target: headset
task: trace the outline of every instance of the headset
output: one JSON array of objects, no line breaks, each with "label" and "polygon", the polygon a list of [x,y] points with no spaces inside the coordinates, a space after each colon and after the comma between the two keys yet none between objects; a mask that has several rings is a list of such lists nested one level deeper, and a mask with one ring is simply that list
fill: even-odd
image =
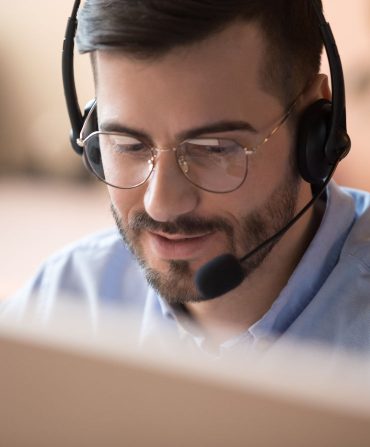
[{"label": "headset", "polygon": [[[329,174],[338,161],[343,159],[348,153],[351,146],[351,142],[347,132],[346,119],[345,92],[344,79],[341,61],[333,34],[330,25],[326,20],[316,0],[311,0],[315,12],[329,63],[332,88],[332,101],[322,99],[315,102],[304,111],[299,121],[297,135],[297,153],[298,167],[300,174],[304,180],[312,184],[320,184]],[[83,114],[80,109],[77,96],[74,75],[74,41],[77,25],[77,14],[80,4],[80,0],[75,0],[71,15],[68,20],[63,44],[62,59],[62,69],[64,93],[71,126],[70,141],[73,148],[78,154],[82,155],[83,150],[77,143],[84,121],[92,106],[93,102],[88,103]]]},{"label": "headset", "polygon": [[[347,132],[344,77],[341,61],[335,40],[330,26],[316,0],[312,0],[312,5],[318,20],[318,24],[329,63],[332,88],[332,100],[321,99],[311,104],[301,115],[298,122],[296,147],[298,169],[302,178],[311,185],[314,192],[313,198],[279,231],[239,259],[231,254],[221,255],[208,262],[196,272],[195,282],[201,297],[205,300],[212,299],[224,294],[238,286],[246,278],[241,264],[258,251],[282,237],[315,203],[325,190],[339,162],[349,153],[351,146],[351,141]],[[74,39],[77,26],[77,14],[80,4],[80,0],[75,0],[71,15],[68,20],[63,46],[62,63],[63,84],[66,103],[71,125],[70,139],[72,147],[80,156],[84,151],[77,143],[84,121],[94,104],[94,100],[87,104],[83,115],[80,109],[77,97],[74,76]]]}]

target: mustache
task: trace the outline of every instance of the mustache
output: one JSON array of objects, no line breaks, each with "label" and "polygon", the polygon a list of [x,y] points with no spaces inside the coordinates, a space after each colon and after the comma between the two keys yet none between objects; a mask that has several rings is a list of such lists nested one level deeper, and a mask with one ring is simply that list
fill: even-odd
[{"label": "mustache", "polygon": [[[142,211],[137,213],[128,221],[126,230],[130,230],[134,232],[138,233],[144,230],[155,232],[160,232],[168,234],[182,234],[190,236],[196,234],[215,231],[222,231],[229,235],[233,235],[233,227],[224,219],[220,218],[204,219],[197,216],[180,216],[173,221],[169,222],[159,222],[151,218],[145,211]],[[122,227],[122,222],[116,209],[112,206],[112,212],[117,223]]]}]

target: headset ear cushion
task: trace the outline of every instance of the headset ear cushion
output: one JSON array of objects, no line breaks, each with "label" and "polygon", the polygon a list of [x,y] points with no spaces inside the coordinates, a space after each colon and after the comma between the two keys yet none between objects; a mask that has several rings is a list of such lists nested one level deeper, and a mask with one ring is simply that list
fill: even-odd
[{"label": "headset ear cushion", "polygon": [[325,153],[325,148],[328,137],[331,124],[332,110],[332,103],[325,99],[320,99],[309,106],[302,114],[299,122],[297,136],[297,146],[298,168],[301,175],[304,180],[312,184],[319,184],[328,176],[332,168],[332,164],[327,159]]}]

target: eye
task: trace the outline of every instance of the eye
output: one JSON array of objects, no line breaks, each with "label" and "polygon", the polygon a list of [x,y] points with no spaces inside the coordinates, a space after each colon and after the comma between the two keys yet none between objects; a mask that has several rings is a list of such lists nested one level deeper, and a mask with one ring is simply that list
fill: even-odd
[{"label": "eye", "polygon": [[228,149],[227,146],[217,145],[219,146],[211,145],[206,145],[208,146],[204,146],[207,151],[208,152],[212,154],[222,154],[226,153]]},{"label": "eye", "polygon": [[115,153],[121,154],[132,155],[138,155],[149,152],[146,145],[140,141],[134,138],[128,136],[115,134],[103,134],[102,136],[104,141],[103,144],[105,143],[108,148]]},{"label": "eye", "polygon": [[132,153],[139,153],[146,150],[146,148],[142,143],[130,144],[120,144],[116,143],[113,145],[113,149],[117,152],[134,154]]},{"label": "eye", "polygon": [[193,155],[204,156],[220,155],[223,156],[232,155],[241,150],[241,146],[232,140],[212,138],[213,139],[196,139],[190,140],[186,142],[187,151],[193,154]]}]

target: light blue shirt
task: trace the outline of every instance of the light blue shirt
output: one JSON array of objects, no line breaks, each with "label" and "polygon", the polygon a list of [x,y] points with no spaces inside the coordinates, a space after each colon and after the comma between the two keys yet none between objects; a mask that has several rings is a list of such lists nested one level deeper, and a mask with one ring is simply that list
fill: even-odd
[{"label": "light blue shirt", "polygon": [[[333,181],[328,188],[326,208],[320,227],[286,285],[265,315],[242,334],[223,343],[220,347],[220,356],[236,347],[251,346],[271,337],[281,340],[288,338],[327,343],[334,348],[362,350],[370,349],[370,193],[340,188]],[[141,317],[139,338],[142,342],[158,333],[163,326],[174,329],[180,339],[189,341],[203,349],[204,339],[201,334],[191,331],[179,322],[176,311],[172,308],[148,285],[138,264],[123,244],[117,229],[110,229],[84,239],[64,249],[46,261],[35,277],[17,295],[1,305],[1,313],[21,316],[31,302],[36,307],[40,318],[47,321],[51,318],[58,302],[65,296],[72,296],[86,305],[86,312],[92,323],[97,320],[101,306],[125,310],[135,309]]]}]

